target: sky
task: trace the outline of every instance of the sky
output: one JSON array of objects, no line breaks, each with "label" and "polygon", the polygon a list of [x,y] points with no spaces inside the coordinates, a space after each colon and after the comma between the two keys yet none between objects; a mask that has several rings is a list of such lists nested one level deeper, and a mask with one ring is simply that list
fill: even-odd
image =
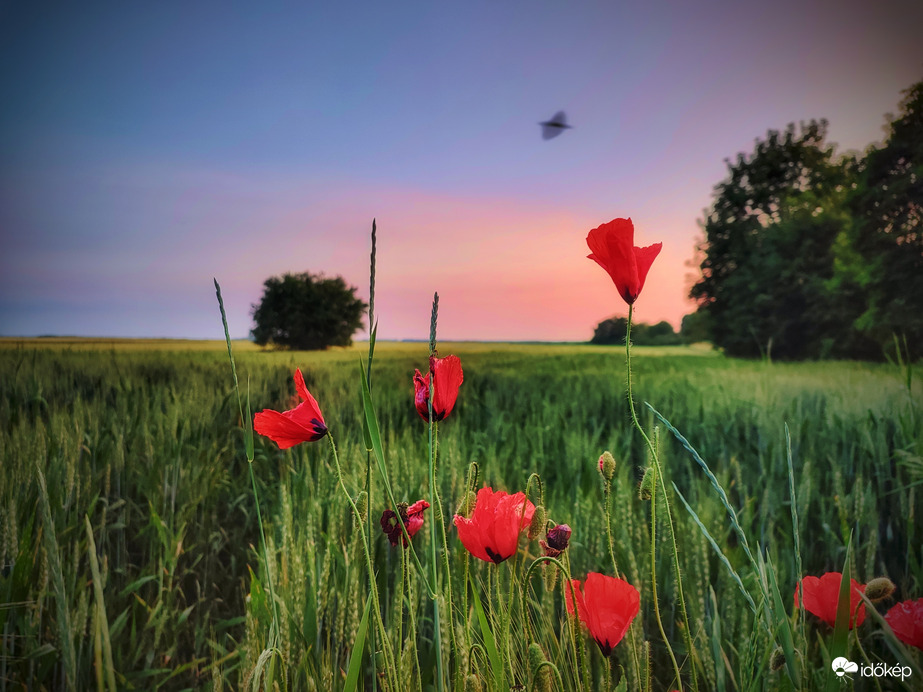
[{"label": "sky", "polygon": [[[885,113],[897,113],[902,90],[923,78],[923,2],[903,0],[752,3],[662,0],[645,3],[523,1],[295,3],[177,2],[0,2],[0,335],[223,338],[212,278],[221,283],[232,336],[247,336],[266,278],[293,271],[342,276],[367,301],[371,222],[378,219],[376,310],[380,339],[427,339],[433,292],[440,293],[439,339],[584,341],[603,318],[628,313],[606,273],[587,257],[587,231],[620,216],[634,219],[637,245],[664,243],[635,307],[636,320],[674,324],[695,307],[686,297],[695,277],[698,224],[731,160],[772,129],[824,117],[838,152],[861,151],[884,137]],[[574,128],[544,142],[538,123],[563,109]]]}]

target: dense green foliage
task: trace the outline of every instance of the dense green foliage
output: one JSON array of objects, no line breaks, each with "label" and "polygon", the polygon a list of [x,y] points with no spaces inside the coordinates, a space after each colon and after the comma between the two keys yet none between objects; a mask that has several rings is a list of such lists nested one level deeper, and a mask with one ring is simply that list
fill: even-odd
[{"label": "dense green foliage", "polygon": [[[683,338],[673,330],[673,326],[664,320],[653,325],[638,323],[632,325],[632,343],[639,345],[661,346],[670,345],[678,345],[683,343]],[[626,317],[613,317],[603,321],[597,325],[590,343],[600,345],[624,345],[627,331],[628,321]]]},{"label": "dense green foliage", "polygon": [[[94,689],[105,665],[96,624],[106,620],[118,689],[243,689],[267,644],[271,612],[242,434],[223,345],[210,352],[55,349],[0,351],[0,630],[3,639],[0,687],[64,690],[71,674],[77,689]],[[894,366],[851,363],[791,364],[744,362],[690,349],[637,349],[634,355],[635,395],[647,427],[655,421],[640,402],[649,401],[687,436],[721,480],[752,544],[770,557],[788,609],[797,576],[793,537],[798,534],[805,575],[840,570],[852,532],[851,570],[860,582],[888,574],[902,599],[923,597],[922,520],[918,499],[923,478],[923,422],[919,387]],[[574,527],[569,559],[575,578],[590,570],[610,572],[597,458],[607,448],[617,459],[612,511],[618,567],[642,593],[642,611],[628,638],[613,651],[613,678],[650,641],[655,690],[675,689],[650,610],[648,504],[638,499],[637,486],[647,456],[626,415],[624,353],[605,347],[440,344],[440,352],[460,355],[466,375],[453,416],[439,426],[440,484],[448,515],[461,498],[469,461],[480,464],[480,483],[512,491],[523,489],[530,472],[542,475],[548,517]],[[325,440],[285,452],[258,437],[254,467],[282,613],[280,654],[289,689],[340,689],[368,591],[356,528],[333,475],[330,449]],[[768,670],[775,643],[755,622],[738,588],[679,502],[673,502],[686,596],[695,635],[701,690],[791,689],[782,672]],[[240,351],[236,363],[254,409],[289,407],[294,367],[301,367],[334,435],[349,491],[356,498],[364,484],[367,459],[358,409],[358,349],[309,353]],[[398,500],[426,498],[427,432],[413,405],[411,375],[427,361],[426,345],[379,344],[373,367],[373,395]],[[669,482],[675,482],[750,589],[756,583],[717,496],[687,452],[661,428],[660,442]],[[569,690],[575,675],[560,589],[548,592],[536,576],[531,597],[532,623],[544,653],[560,668]],[[376,532],[374,557],[386,623],[399,645],[401,553]],[[807,677],[803,689],[822,689],[831,675],[824,651],[831,630],[809,614],[797,631]],[[415,619],[423,687],[433,675],[431,604],[416,586],[409,611]],[[669,557],[657,555],[667,635],[681,649]],[[871,618],[860,630],[865,656],[894,664],[895,654]],[[85,516],[89,519],[100,567],[105,614],[97,618]],[[531,688],[525,643],[515,636],[509,644],[517,681]],[[793,533],[784,425],[790,427],[799,525]],[[455,598],[462,593],[465,553],[449,527]],[[489,575],[507,572],[473,560],[469,569],[486,604]],[[605,662],[590,640],[591,688],[601,690]],[[518,577],[541,549],[532,541],[511,566]],[[466,663],[485,685],[490,679],[487,659],[473,653]],[[385,507],[381,486],[375,484],[369,509],[373,526]],[[433,523],[430,514],[415,543],[426,546]],[[473,642],[482,641],[477,624],[460,619]],[[37,471],[47,480],[47,503],[42,502]],[[374,673],[365,659],[365,690]],[[415,680],[411,658],[401,670]],[[864,660],[852,642],[850,660]]]},{"label": "dense green foliage", "polygon": [[799,127],[790,124],[784,132],[770,131],[750,155],[740,154],[734,163],[728,162],[728,177],[715,188],[714,201],[703,223],[704,239],[700,247],[702,276],[690,292],[707,316],[714,343],[732,355],[790,359],[836,357],[882,358],[898,335],[917,357],[923,344],[923,81],[907,90],[900,116],[890,123],[887,141],[881,147],[871,147],[864,157],[838,156],[827,140],[827,121],[812,121]]},{"label": "dense green foliage", "polygon": [[260,304],[252,306],[255,325],[251,333],[257,344],[302,350],[324,349],[332,346],[350,346],[353,334],[362,326],[362,316],[368,306],[355,295],[357,289],[349,287],[341,277],[331,278],[307,273],[270,277],[264,283],[264,292]]}]

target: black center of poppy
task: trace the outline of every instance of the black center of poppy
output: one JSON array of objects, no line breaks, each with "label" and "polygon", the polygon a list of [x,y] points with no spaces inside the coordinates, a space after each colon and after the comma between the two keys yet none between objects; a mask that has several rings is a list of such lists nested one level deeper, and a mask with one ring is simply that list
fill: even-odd
[{"label": "black center of poppy", "polygon": [[611,654],[612,648],[607,639],[600,641],[599,639],[595,639],[595,640],[600,648],[603,655],[607,657]]},{"label": "black center of poppy", "polygon": [[494,551],[489,547],[485,546],[485,551],[492,561],[496,564],[503,562],[506,558],[503,557],[498,553]]},{"label": "black center of poppy", "polygon": [[312,441],[316,441],[326,435],[328,429],[324,423],[317,418],[312,418],[311,421],[313,431],[316,437],[313,438]]}]

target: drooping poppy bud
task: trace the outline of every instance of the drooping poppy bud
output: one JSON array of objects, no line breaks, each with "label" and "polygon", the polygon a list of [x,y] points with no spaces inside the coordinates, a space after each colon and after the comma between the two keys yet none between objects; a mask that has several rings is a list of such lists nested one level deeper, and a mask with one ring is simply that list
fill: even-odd
[{"label": "drooping poppy bud", "polygon": [[533,540],[542,534],[544,531],[546,520],[546,515],[545,508],[541,505],[537,505],[535,509],[527,534],[529,539]]},{"label": "drooping poppy bud", "polygon": [[865,591],[866,597],[873,602],[878,602],[891,596],[897,588],[891,580],[886,577],[880,577],[871,580],[866,586]]}]

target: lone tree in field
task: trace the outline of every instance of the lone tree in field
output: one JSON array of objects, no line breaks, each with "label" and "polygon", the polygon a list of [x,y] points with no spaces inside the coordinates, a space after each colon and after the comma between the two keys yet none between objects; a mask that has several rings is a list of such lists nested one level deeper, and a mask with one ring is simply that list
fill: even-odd
[{"label": "lone tree in field", "polygon": [[261,303],[252,306],[255,325],[252,334],[256,343],[262,346],[269,344],[280,347],[299,350],[318,350],[333,346],[349,346],[352,342],[352,336],[362,325],[362,317],[368,306],[355,295],[357,288],[348,286],[342,277],[327,278],[320,274],[301,273],[269,278],[265,282]]}]

